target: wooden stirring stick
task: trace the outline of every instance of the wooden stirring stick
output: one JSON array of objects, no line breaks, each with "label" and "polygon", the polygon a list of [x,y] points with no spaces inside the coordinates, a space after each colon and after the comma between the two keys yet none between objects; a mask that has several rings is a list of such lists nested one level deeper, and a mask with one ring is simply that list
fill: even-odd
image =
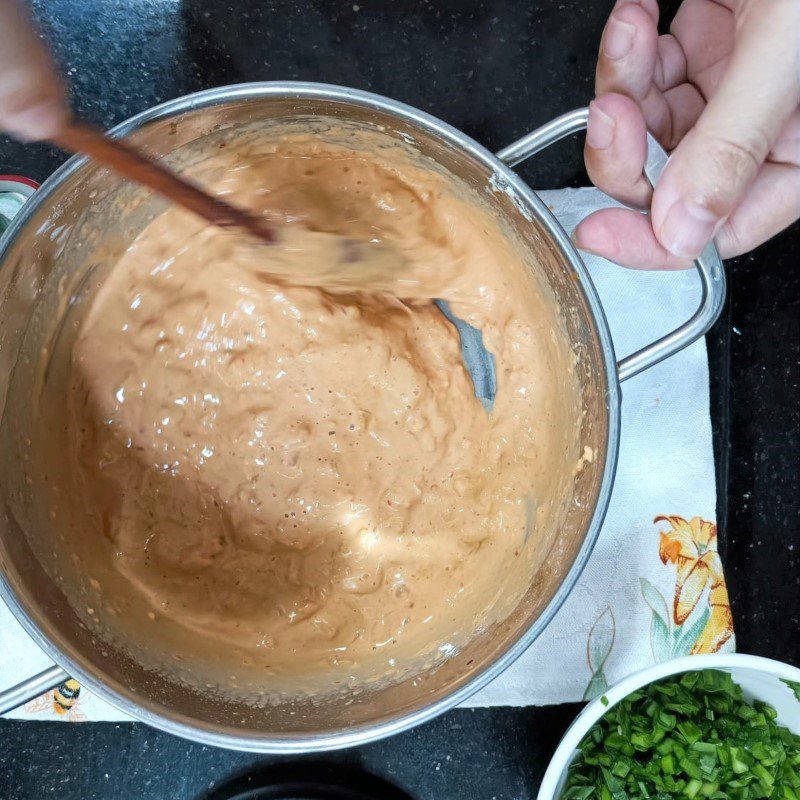
[{"label": "wooden stirring stick", "polygon": [[109,138],[99,130],[82,123],[70,123],[51,141],[59,147],[70,152],[84,154],[129,179],[146,186],[171,201],[199,215],[213,224],[223,228],[238,227],[269,243],[274,243],[276,239],[275,231],[267,222],[254,214],[216,198],[151,160],[134,147],[123,141]]}]

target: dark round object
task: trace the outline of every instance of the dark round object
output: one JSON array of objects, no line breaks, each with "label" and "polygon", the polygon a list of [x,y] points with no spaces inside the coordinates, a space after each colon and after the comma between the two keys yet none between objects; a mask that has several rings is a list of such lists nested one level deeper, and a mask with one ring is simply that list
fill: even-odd
[{"label": "dark round object", "polygon": [[246,792],[231,796],[228,800],[385,800],[385,796],[372,793],[365,793],[359,789],[352,789],[330,784],[324,784],[315,782],[288,782],[250,790]]},{"label": "dark round object", "polygon": [[331,762],[301,761],[258,765],[249,772],[236,777],[216,789],[212,794],[203,796],[202,800],[414,800],[410,795],[388,782],[354,765]]}]

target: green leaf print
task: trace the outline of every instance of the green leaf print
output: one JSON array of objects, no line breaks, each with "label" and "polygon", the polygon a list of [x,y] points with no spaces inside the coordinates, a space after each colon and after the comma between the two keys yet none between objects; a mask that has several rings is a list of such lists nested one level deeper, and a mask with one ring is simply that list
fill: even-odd
[{"label": "green leaf print", "polygon": [[671,627],[671,621],[666,601],[661,593],[650,581],[643,577],[640,577],[640,581],[642,592],[644,599],[655,615],[659,617],[668,633]]},{"label": "green leaf print", "polygon": [[609,687],[603,669],[593,675],[585,691],[582,699],[585,701],[590,701],[601,695],[605,694]]},{"label": "green leaf print", "polygon": [[673,652],[674,657],[689,655],[695,643],[706,626],[710,616],[710,610],[707,606],[703,611],[690,625],[688,619],[675,633],[677,634]]},{"label": "green leaf print", "polygon": [[674,644],[672,624],[666,601],[660,591],[646,578],[640,576],[640,582],[643,596],[645,601],[652,611],[651,630],[651,648],[655,662],[668,661],[672,656]]},{"label": "green leaf print", "polygon": [[673,646],[673,637],[670,630],[659,616],[654,613],[652,617],[651,626],[651,648],[655,662],[661,662],[666,661],[672,658]]},{"label": "green leaf print", "polygon": [[613,647],[616,631],[614,615],[608,606],[593,624],[588,636],[587,647],[587,660],[592,676],[584,694],[584,700],[592,699],[604,693],[608,688],[608,683],[604,671],[604,667]]},{"label": "green leaf print", "polygon": [[662,662],[677,657],[690,654],[697,640],[705,628],[710,618],[710,610],[707,606],[701,611],[698,605],[691,617],[679,626],[674,624],[668,609],[667,602],[659,590],[647,578],[639,577],[644,599],[652,611],[651,630],[651,648],[655,662]]}]

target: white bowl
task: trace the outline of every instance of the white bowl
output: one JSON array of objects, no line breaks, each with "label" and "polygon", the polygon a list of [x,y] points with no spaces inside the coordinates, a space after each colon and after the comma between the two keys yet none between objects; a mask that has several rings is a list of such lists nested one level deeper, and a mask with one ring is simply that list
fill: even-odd
[{"label": "white bowl", "polygon": [[723,654],[693,655],[661,663],[634,673],[613,686],[604,693],[605,704],[598,698],[589,703],[568,729],[555,752],[542,781],[536,800],[558,800],[566,781],[568,768],[578,754],[578,746],[593,725],[601,719],[607,711],[637,689],[662,679],[686,672],[707,669],[716,669],[730,673],[748,700],[758,699],[769,704],[778,712],[777,721],[795,733],[800,735],[800,702],[783,680],[800,682],[800,669],[778,661],[756,656],[732,653]]}]

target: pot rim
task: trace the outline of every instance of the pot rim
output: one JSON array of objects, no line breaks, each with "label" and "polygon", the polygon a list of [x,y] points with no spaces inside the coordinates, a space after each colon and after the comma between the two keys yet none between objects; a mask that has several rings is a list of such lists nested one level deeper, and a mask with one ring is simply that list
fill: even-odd
[{"label": "pot rim", "polygon": [[[514,171],[471,137],[426,112],[374,93],[329,84],[305,82],[251,82],[213,88],[176,98],[145,110],[109,130],[114,138],[129,135],[148,123],[198,109],[221,105],[231,101],[272,97],[329,100],[383,111],[430,131],[489,167],[493,175],[502,178],[502,186],[535,213],[577,276],[597,331],[607,387],[605,399],[608,417],[608,436],[605,461],[595,509],[578,553],[560,585],[541,614],[506,651],[460,687],[447,693],[435,702],[399,716],[334,733],[275,736],[242,735],[231,728],[222,731],[181,714],[167,714],[168,708],[140,697],[118,683],[94,677],[91,663],[78,663],[55,646],[34,621],[35,612],[27,607],[0,570],[0,595],[24,629],[50,658],[90,691],[128,715],[164,731],[207,745],[249,752],[292,754],[333,750],[375,741],[419,725],[464,702],[510,666],[540,635],[564,603],[591,555],[607,510],[617,464],[620,429],[620,388],[613,344],[605,315],[587,269],[570,239],[548,207]],[[84,156],[73,156],[50,175],[23,208],[0,238],[0,266],[12,241],[37,211],[46,204],[55,189],[89,160]]]}]

